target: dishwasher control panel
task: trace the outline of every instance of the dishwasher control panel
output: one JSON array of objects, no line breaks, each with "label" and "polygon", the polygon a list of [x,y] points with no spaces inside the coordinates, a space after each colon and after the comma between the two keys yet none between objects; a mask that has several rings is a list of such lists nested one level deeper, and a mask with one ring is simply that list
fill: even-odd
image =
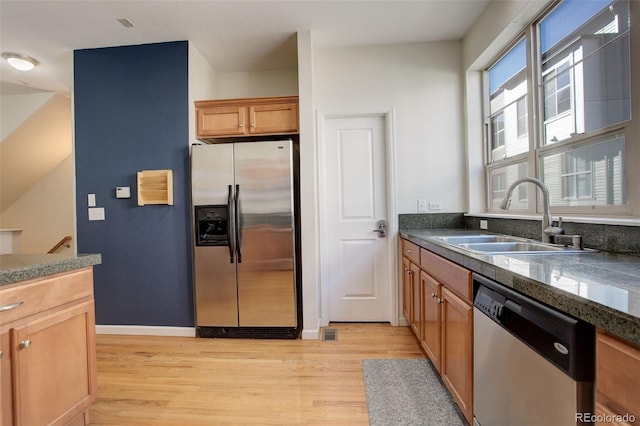
[{"label": "dishwasher control panel", "polygon": [[474,306],[495,321],[500,322],[502,317],[503,309],[506,298],[503,296],[491,290],[484,286],[479,286],[474,301]]}]

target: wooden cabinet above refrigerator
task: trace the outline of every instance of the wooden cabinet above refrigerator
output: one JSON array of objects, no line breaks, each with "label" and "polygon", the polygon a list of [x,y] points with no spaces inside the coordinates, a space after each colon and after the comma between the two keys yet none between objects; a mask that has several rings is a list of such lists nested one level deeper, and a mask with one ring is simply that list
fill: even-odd
[{"label": "wooden cabinet above refrigerator", "polygon": [[245,136],[297,134],[299,130],[298,109],[298,96],[288,96],[286,97],[251,98],[201,101],[195,101],[196,115],[196,138],[205,141],[212,141],[218,138]]}]

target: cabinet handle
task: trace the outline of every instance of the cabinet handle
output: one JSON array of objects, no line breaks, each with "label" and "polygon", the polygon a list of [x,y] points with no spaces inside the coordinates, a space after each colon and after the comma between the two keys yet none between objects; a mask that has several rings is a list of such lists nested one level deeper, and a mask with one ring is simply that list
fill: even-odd
[{"label": "cabinet handle", "polygon": [[431,295],[432,298],[437,298],[437,294],[432,292]]},{"label": "cabinet handle", "polygon": [[239,123],[239,127],[241,128],[245,126],[244,125],[243,123]]},{"label": "cabinet handle", "polygon": [[13,303],[0,306],[0,312],[11,310],[18,307],[24,303],[25,302],[20,301],[20,302]]},{"label": "cabinet handle", "polygon": [[406,252],[408,253],[412,253],[412,250],[411,249],[407,249]]},{"label": "cabinet handle", "polygon": [[443,298],[439,298],[438,300],[437,298],[437,303],[440,304],[444,303],[444,299]]},{"label": "cabinet handle", "polygon": [[411,272],[411,270],[407,268],[405,268],[405,273],[407,273]]},{"label": "cabinet handle", "polygon": [[250,127],[253,128],[255,128],[255,126],[256,128],[255,123],[250,123]]},{"label": "cabinet handle", "polygon": [[3,355],[3,351],[0,350],[0,359],[2,359]]},{"label": "cabinet handle", "polygon": [[28,340],[21,341],[20,344],[20,348],[26,348],[30,347],[32,343],[30,339],[26,339]]}]

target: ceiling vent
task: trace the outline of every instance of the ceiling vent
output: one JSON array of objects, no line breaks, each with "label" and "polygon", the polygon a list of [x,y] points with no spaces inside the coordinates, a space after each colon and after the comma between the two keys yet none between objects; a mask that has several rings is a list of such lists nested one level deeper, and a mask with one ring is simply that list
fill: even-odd
[{"label": "ceiling vent", "polygon": [[128,19],[126,18],[120,18],[116,20],[121,23],[124,27],[129,28],[136,26]]}]

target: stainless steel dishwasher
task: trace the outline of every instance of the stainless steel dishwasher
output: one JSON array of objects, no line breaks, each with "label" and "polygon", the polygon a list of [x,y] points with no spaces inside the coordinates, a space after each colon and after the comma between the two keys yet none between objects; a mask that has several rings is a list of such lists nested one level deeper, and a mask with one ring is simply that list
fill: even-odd
[{"label": "stainless steel dishwasher", "polygon": [[582,421],[580,413],[593,413],[594,403],[594,385],[595,331],[592,325],[550,308],[530,298],[477,274],[473,274],[474,298],[474,424],[484,426],[529,426],[590,424]]}]

